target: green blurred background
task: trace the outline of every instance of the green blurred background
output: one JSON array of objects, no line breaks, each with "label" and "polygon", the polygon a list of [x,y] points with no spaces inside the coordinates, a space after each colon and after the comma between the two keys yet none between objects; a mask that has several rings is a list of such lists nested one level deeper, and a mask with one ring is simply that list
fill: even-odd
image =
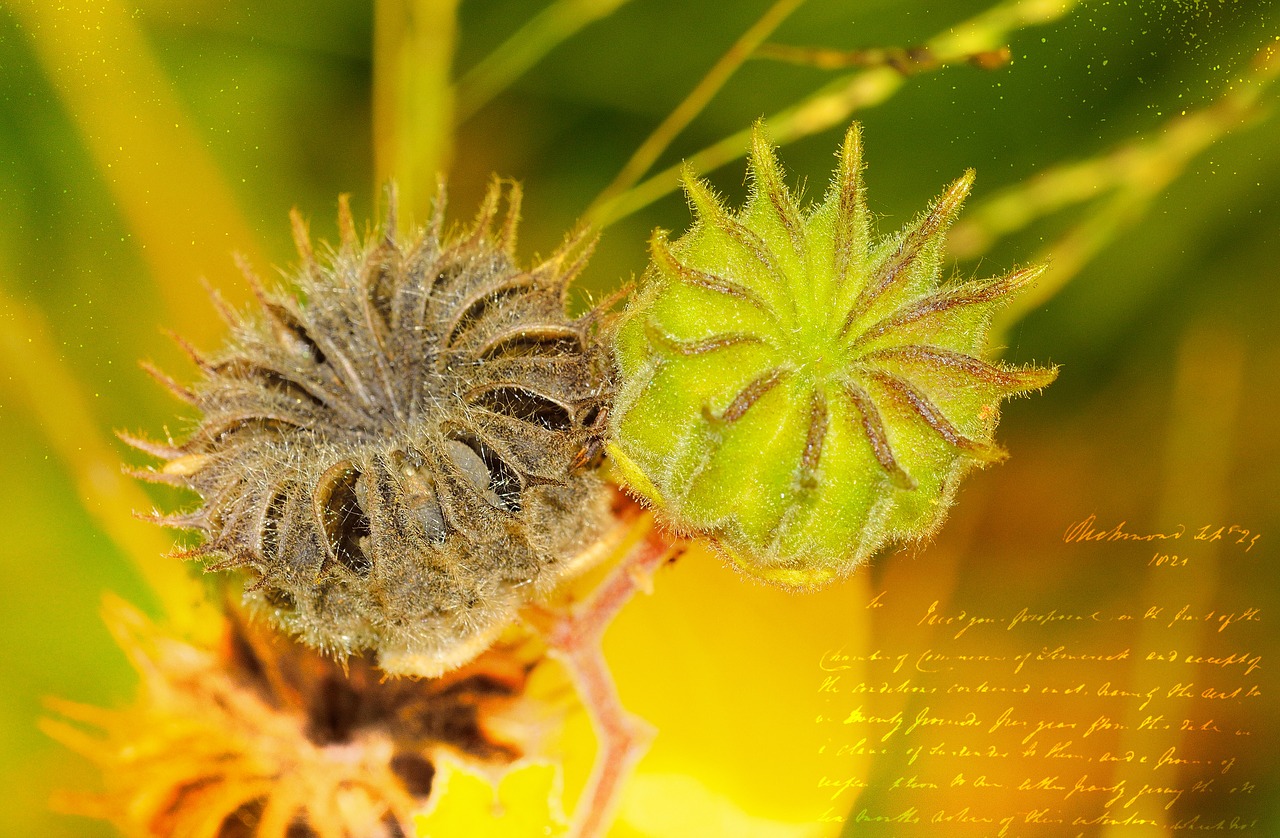
[{"label": "green blurred background", "polygon": [[[97,616],[104,590],[154,608],[153,598],[109,529],[145,540],[109,501],[116,478],[81,431],[182,429],[174,404],[135,364],[145,357],[187,380],[191,370],[160,329],[171,326],[211,348],[220,330],[198,280],[204,277],[238,303],[248,298],[229,253],[246,252],[264,275],[294,260],[286,213],[297,206],[318,238],[336,239],[336,195],[349,192],[358,220],[378,213],[373,140],[373,9],[365,4],[148,0],[51,4],[0,0],[0,329],[5,331],[0,371],[0,501],[5,533],[0,559],[6,585],[0,624],[0,835],[108,835],[99,825],[46,812],[51,788],[87,785],[92,771],[35,729],[44,695],[117,705],[130,697],[134,677]],[[1083,224],[1101,224],[1101,247],[1062,290],[1008,330],[1007,357],[1061,363],[1061,379],[1040,398],[1011,405],[1001,434],[1014,460],[977,478],[988,500],[978,524],[997,567],[1019,574],[1018,557],[999,552],[1005,521],[1056,533],[1060,520],[1101,507],[1155,522],[1169,509],[1202,500],[1170,475],[1204,490],[1221,513],[1264,534],[1259,550],[1275,559],[1280,365],[1280,152],[1275,91],[1266,90],[1243,125],[1233,117],[1217,142],[1167,173],[1173,182],[1146,201],[1110,206],[1107,190],[1019,229],[957,272],[989,274],[1047,253],[1064,266],[1074,258],[1063,238]],[[1250,61],[1280,33],[1280,7],[1267,1],[1094,2],[1049,23],[1010,33],[1011,64],[988,70],[961,63],[916,74],[884,102],[852,115],[864,123],[871,207],[887,231],[898,227],[967,166],[980,175],[970,207],[1053,166],[1097,157],[1134,140],[1166,137],[1171,120],[1209,107],[1229,88],[1250,89]],[[456,219],[468,216],[492,171],[523,181],[526,195],[521,254],[549,253],[652,129],[769,4],[632,0],[564,42],[456,129],[450,189]],[[991,7],[992,3],[809,0],[770,40],[843,49],[917,45]],[[660,160],[662,168],[789,105],[846,72],[758,60],[746,63]],[[651,228],[681,229],[688,221],[682,198],[672,193],[608,228],[582,285],[597,294],[641,272]],[[464,74],[544,6],[515,0],[462,0],[455,68]],[[792,143],[781,158],[815,196],[829,175],[840,125]],[[1278,572],[1263,558],[1245,572],[1220,574],[1223,597],[1242,587],[1275,613]],[[740,160],[708,174],[735,202],[745,193]],[[1100,586],[1133,582],[1070,577],[1070,595],[1088,597]],[[1273,719],[1258,719],[1257,746],[1280,736]],[[1194,409],[1206,399],[1223,408],[1203,423]],[[1279,795],[1274,767],[1254,766]],[[140,462],[112,440],[112,457]]]}]

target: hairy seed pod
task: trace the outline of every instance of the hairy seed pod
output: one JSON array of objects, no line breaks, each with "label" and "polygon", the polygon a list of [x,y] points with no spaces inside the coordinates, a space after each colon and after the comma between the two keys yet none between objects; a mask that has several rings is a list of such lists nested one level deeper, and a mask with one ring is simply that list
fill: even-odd
[{"label": "hairy seed pod", "polygon": [[522,603],[550,589],[573,555],[594,538],[608,509],[604,485],[594,472],[612,392],[609,360],[600,339],[602,308],[575,320],[565,316],[566,289],[591,250],[583,235],[574,236],[546,262],[526,271],[513,260],[520,188],[508,188],[506,220],[494,227],[503,186],[495,181],[471,230],[445,237],[440,202],[430,227],[405,243],[395,237],[394,205],[384,233],[359,241],[345,201],[340,205],[341,246],[322,258],[314,253],[300,218],[293,220],[302,265],[292,279],[298,294],[263,289],[246,268],[262,307],[258,317],[231,316],[231,344],[208,360],[192,352],[204,379],[191,389],[170,385],[203,413],[197,428],[182,442],[166,445],[126,438],[168,462],[143,476],[193,489],[204,501],[196,510],[160,519],[162,523],[203,531],[206,539],[190,555],[207,559],[210,569],[245,567],[255,579],[244,590],[248,605],[308,644],[339,656],[373,648],[386,672],[432,676],[461,664],[485,649]]},{"label": "hairy seed pod", "polygon": [[966,471],[1005,456],[993,439],[1001,399],[1045,386],[1057,370],[1011,367],[982,359],[992,312],[1042,273],[1041,265],[989,280],[944,285],[940,280],[943,238],[972,184],[972,171],[953,183],[926,213],[898,234],[874,241],[861,181],[861,143],[856,125],[847,134],[835,179],[822,203],[805,211],[785,185],[773,151],[756,126],[751,157],[752,194],[736,215],[725,208],[704,183],[687,173],[684,183],[698,223],[674,244],[657,232],[645,285],[620,324],[615,352],[620,381],[611,423],[611,451],[626,481],[682,531],[709,535],[738,569],[790,588],[816,586],[848,571],[887,544],[929,535],[941,522]]}]

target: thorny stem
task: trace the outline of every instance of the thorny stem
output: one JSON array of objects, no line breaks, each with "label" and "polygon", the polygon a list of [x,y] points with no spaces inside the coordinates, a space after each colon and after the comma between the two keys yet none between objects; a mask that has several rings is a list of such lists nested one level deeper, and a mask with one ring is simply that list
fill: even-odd
[{"label": "thorny stem", "polygon": [[[843,76],[765,120],[767,134],[774,144],[780,146],[847,122],[852,113],[882,103],[892,97],[907,82],[907,76],[890,66],[880,66]],[[933,57],[937,67],[969,60],[1001,48],[1012,33],[1025,27],[1053,22],[1067,14],[1080,0],[1010,0],[945,30],[927,41],[924,46]],[[679,185],[683,164],[665,169],[621,194],[598,210],[594,219],[598,227],[603,228],[639,210],[670,193]],[[750,129],[744,129],[688,157],[685,163],[703,175],[741,157],[749,145]]]},{"label": "thorny stem", "polygon": [[540,625],[552,655],[566,668],[589,716],[598,741],[598,750],[590,777],[576,808],[574,835],[581,838],[603,835],[611,822],[625,782],[656,732],[643,720],[629,713],[623,706],[603,652],[603,636],[610,623],[637,591],[648,591],[654,571],[684,548],[682,541],[655,527],[650,516],[645,516],[632,526],[643,531],[643,538],[590,594],[589,598],[561,613],[537,612],[530,615]]},{"label": "thorny stem", "polygon": [[704,109],[734,73],[746,62],[769,35],[802,4],[805,0],[777,0],[730,48],[714,65],[683,101],[677,106],[636,150],[613,181],[602,191],[585,213],[585,218],[589,222],[608,209],[615,197],[633,186],[651,167],[670,144]]},{"label": "thorny stem", "polygon": [[407,231],[411,224],[430,217],[431,204],[440,174],[449,170],[454,122],[452,67],[457,31],[457,0],[376,0],[374,43],[374,146],[376,187],[393,181],[397,184],[401,208],[400,223]]},{"label": "thorny stem", "polygon": [[590,23],[609,15],[630,0],[557,0],[528,21],[515,33],[464,75],[458,83],[457,104],[457,122],[462,123],[509,86],[516,79],[536,64],[557,45],[571,37]]}]

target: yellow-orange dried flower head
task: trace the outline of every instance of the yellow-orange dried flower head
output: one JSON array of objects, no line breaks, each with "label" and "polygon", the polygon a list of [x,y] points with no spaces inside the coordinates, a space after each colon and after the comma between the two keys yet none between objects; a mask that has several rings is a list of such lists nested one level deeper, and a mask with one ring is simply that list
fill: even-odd
[{"label": "yellow-orange dried flower head", "polygon": [[386,679],[365,656],[352,657],[344,667],[304,646],[232,618],[220,648],[212,652],[166,635],[130,606],[114,600],[108,607],[108,624],[142,677],[139,699],[131,709],[109,710],[56,701],[51,708],[63,718],[43,722],[48,733],[99,763],[105,780],[103,792],[65,796],[60,808],[110,821],[128,836],[184,836],[284,838],[389,838],[413,834],[413,817],[431,801],[439,760],[500,767],[522,754],[509,723],[505,732],[499,717],[523,691],[529,666],[511,654],[493,650],[466,668],[434,680]]}]

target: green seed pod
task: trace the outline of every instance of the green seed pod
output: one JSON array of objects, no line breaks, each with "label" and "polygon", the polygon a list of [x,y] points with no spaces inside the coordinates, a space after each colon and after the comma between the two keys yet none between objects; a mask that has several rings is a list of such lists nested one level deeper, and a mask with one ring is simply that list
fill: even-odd
[{"label": "green seed pod", "polygon": [[856,124],[847,132],[836,175],[822,203],[803,210],[784,183],[774,152],[757,127],[750,155],[751,196],[736,215],[725,208],[706,183],[686,172],[684,187],[698,218],[691,231],[674,243],[656,231],[645,283],[620,323],[614,350],[620,380],[611,420],[611,454],[624,480],[680,531],[709,537],[738,569],[767,581],[790,587],[813,587],[846,573],[887,544],[929,536],[940,525],[965,472],[1006,456],[993,440],[1001,399],[1044,387],[1056,377],[1056,369],[1012,367],[982,359],[993,312],[1038,277],[1045,266],[1028,267],[994,279],[955,283],[940,282],[944,238],[974,180],[972,170],[956,181],[913,223],[892,236],[874,240],[861,179],[861,139]]}]

